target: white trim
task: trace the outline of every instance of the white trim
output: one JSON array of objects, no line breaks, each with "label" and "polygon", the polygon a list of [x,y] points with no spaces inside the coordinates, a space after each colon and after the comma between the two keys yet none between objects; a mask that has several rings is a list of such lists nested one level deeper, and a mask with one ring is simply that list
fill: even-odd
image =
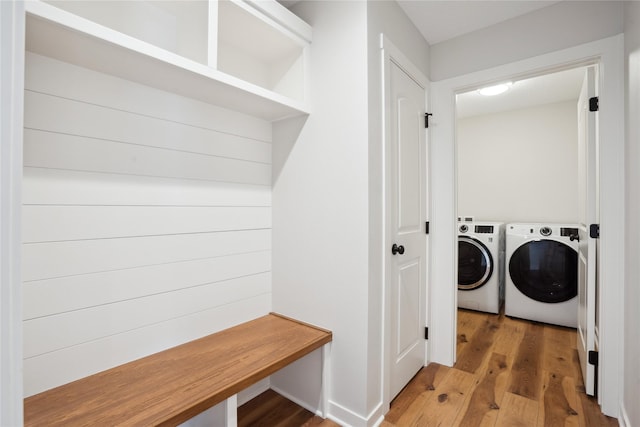
[{"label": "white trim", "polygon": [[[381,106],[383,119],[381,123],[382,146],[383,184],[382,228],[383,242],[381,249],[383,286],[382,341],[382,378],[381,387],[382,400],[380,408],[382,417],[389,410],[392,397],[390,393],[390,350],[391,346],[389,342],[390,332],[389,306],[390,294],[388,283],[388,270],[387,265],[389,261],[388,251],[384,250],[392,244],[388,240],[387,231],[386,202],[388,196],[386,192],[387,172],[387,163],[386,148],[389,137],[388,133],[389,111],[388,101],[390,89],[390,76],[389,65],[391,61],[409,75],[425,92],[425,110],[428,106],[428,101],[429,80],[384,34],[380,34],[381,64]],[[424,316],[426,324],[430,324],[427,317],[429,310],[429,287],[427,283],[432,283],[428,281],[424,284],[425,292]],[[424,357],[426,366],[428,360],[428,342],[426,343]],[[429,139],[427,134],[425,140],[427,147],[425,154],[429,158],[428,149]],[[427,249],[427,271],[429,271],[429,253]],[[428,202],[424,210],[426,216],[429,212]]]},{"label": "white trim", "polygon": [[208,29],[207,64],[210,68],[218,69],[218,51],[219,37],[217,25],[218,24],[219,2],[210,0],[208,3]]},{"label": "white trim", "polygon": [[555,70],[598,61],[601,73],[600,126],[600,212],[602,236],[600,246],[600,323],[599,328],[600,350],[600,401],[603,414],[618,417],[622,359],[621,331],[623,324],[621,311],[624,264],[624,169],[624,153],[623,122],[624,102],[623,89],[624,77],[623,34],[509,64],[432,83],[432,100],[434,112],[432,132],[431,171],[433,176],[431,197],[438,204],[432,204],[431,219],[436,227],[432,227],[432,254],[438,254],[438,263],[431,262],[431,283],[439,283],[443,286],[434,287],[431,302],[432,311],[430,328],[432,332],[431,360],[451,367],[455,360],[455,307],[456,259],[455,255],[457,236],[455,226],[456,211],[455,118],[455,93],[495,81],[542,74]]},{"label": "white trim", "polygon": [[366,418],[332,401],[329,401],[329,409],[327,419],[328,419],[344,427],[368,427],[376,425],[381,422],[378,417],[374,424],[369,421],[378,414],[382,407],[380,403]]},{"label": "white trim", "polygon": [[311,43],[312,39],[312,27],[288,9],[274,0],[265,1],[265,0],[245,0],[241,1],[234,1],[235,4],[244,3],[261,12],[263,16],[267,17],[271,20],[270,25],[278,24],[280,31],[287,31],[290,36],[294,36],[298,39],[301,39],[300,43]]},{"label": "white trim", "polygon": [[620,427],[632,427],[628,414],[624,405],[624,402],[621,402],[620,407],[620,414],[618,418],[618,422]]},{"label": "white trim", "polygon": [[331,420],[342,426],[348,427],[352,426],[354,427],[367,426],[367,419],[346,408],[330,400],[329,401],[329,409],[327,419]]},{"label": "white trim", "polygon": [[383,402],[380,402],[370,413],[367,417],[367,425],[375,427],[380,425],[384,421]]},{"label": "white trim", "polygon": [[331,349],[332,343],[330,342],[323,346],[321,355],[322,361],[321,384],[321,392],[320,407],[318,410],[320,416],[326,418],[328,410],[328,404],[331,387],[330,388],[331,382],[330,383],[331,374],[330,376],[331,368]]},{"label": "white trim", "polygon": [[[423,88],[426,90],[428,88],[429,80],[419,69],[419,68],[404,55],[401,50],[394,45],[386,35],[380,33],[380,48],[382,51],[385,58],[390,58],[395,63]],[[383,73],[383,84],[385,75]]]},{"label": "white trim", "polygon": [[236,393],[225,400],[224,404],[225,420],[225,427],[237,427],[238,421],[237,410],[238,406],[237,395]]},{"label": "white trim", "polygon": [[22,337],[21,266],[20,262],[21,246],[21,204],[22,156],[24,71],[24,38],[25,20],[24,3],[20,1],[0,1],[0,200],[0,349],[0,426],[20,426],[23,421]]}]

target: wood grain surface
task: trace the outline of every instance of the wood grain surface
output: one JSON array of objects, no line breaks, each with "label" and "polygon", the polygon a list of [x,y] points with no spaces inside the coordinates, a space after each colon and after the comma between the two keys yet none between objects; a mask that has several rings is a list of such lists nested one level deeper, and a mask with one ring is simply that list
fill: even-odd
[{"label": "wood grain surface", "polygon": [[602,414],[595,399],[585,394],[576,349],[576,329],[567,328],[468,310],[458,310],[457,362],[453,368],[432,364],[422,369],[395,399],[381,426],[385,427],[428,426],[456,427],[493,426],[501,427],[618,426],[617,420]]},{"label": "wood grain surface", "polygon": [[25,426],[130,425],[142,426],[175,425],[183,422],[327,343],[332,340],[332,332],[309,326],[273,313],[205,337],[50,390],[25,399]]}]

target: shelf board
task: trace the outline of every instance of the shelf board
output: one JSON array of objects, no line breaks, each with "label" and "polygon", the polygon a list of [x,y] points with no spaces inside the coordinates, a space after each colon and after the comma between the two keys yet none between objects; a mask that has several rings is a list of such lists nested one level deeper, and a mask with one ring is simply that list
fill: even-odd
[{"label": "shelf board", "polygon": [[161,48],[155,46],[39,1],[26,1],[25,5],[27,13],[26,49],[32,52],[170,92],[271,121],[308,114],[309,110],[306,104],[286,97]]}]

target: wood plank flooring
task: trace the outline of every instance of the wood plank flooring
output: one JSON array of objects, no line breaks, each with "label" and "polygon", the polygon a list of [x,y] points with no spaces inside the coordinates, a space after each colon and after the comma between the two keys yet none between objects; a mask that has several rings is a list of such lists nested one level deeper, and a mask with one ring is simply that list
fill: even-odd
[{"label": "wood plank flooring", "polygon": [[458,310],[457,362],[453,368],[432,364],[422,369],[392,403],[390,411],[386,415],[382,427],[419,426],[444,426],[448,427],[493,426],[497,427],[618,426],[617,420],[603,415],[594,399],[585,394],[577,354],[575,329],[525,321],[504,316],[464,310]]},{"label": "wood plank flooring", "polygon": [[238,408],[238,427],[297,427],[301,426],[308,427],[339,427],[339,425],[331,421],[323,419],[278,394],[272,390],[268,390],[255,398]]},{"label": "wood plank flooring", "polygon": [[[585,394],[576,349],[576,331],[572,329],[515,319],[504,316],[464,310],[458,310],[457,364],[452,368],[433,363],[422,369],[395,399],[381,426],[386,427],[420,426],[463,427],[554,427],[558,426],[611,427],[618,425],[617,420],[603,415],[594,399]],[[303,426],[336,427],[335,423],[320,418],[292,403],[271,390],[239,408],[239,426],[297,427]]]}]

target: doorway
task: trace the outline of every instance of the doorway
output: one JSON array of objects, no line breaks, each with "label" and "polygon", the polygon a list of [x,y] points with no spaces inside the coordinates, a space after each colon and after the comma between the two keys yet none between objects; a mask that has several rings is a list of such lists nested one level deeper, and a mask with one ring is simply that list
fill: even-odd
[{"label": "doorway", "polygon": [[[618,255],[624,252],[624,171],[619,166],[624,163],[624,129],[620,119],[624,111],[624,38],[619,35],[558,51],[431,83],[431,101],[434,114],[432,121],[430,155],[431,197],[436,203],[431,203],[430,218],[433,225],[430,234],[430,283],[456,283],[456,250],[457,244],[456,207],[455,122],[455,94],[518,76],[530,76],[553,70],[565,69],[598,61],[602,70],[599,79],[601,93],[598,134],[601,141],[608,141],[600,146],[600,207],[601,229],[608,231],[600,236],[599,280],[602,284],[599,295],[600,331],[598,400],[605,415],[617,416],[619,409],[620,372],[622,343],[617,332],[622,327],[623,321],[619,308],[623,304],[622,293],[623,258]],[[430,360],[450,366],[455,362],[456,326],[456,289],[450,285],[429,288]]]},{"label": "doorway", "polygon": [[[588,237],[578,233],[586,199],[595,206],[598,200],[591,195],[598,190],[591,183],[586,197],[585,151],[579,119],[585,116],[582,106],[588,102],[581,92],[585,87],[585,77],[596,75],[597,65],[588,65],[459,93],[456,97],[457,191],[458,198],[459,244],[458,307],[503,314],[546,323],[578,328],[578,301],[582,309],[584,297],[578,297],[578,282],[577,255],[585,245]],[[499,277],[485,286],[491,289],[470,291],[460,284],[462,267],[469,263],[463,247],[473,229],[484,228],[487,224],[503,224],[507,233],[516,233],[518,238],[501,236],[501,244],[496,244],[489,256],[499,269],[493,273]],[[549,280],[536,279],[523,290],[522,281],[513,275],[522,270],[514,255],[532,247],[554,249],[545,256],[527,251],[527,263],[536,262],[535,271],[527,270],[527,277],[538,277],[538,258],[548,259]],[[515,252],[507,246],[520,242],[520,229],[532,236],[523,236],[525,243]],[[598,150],[590,149],[593,162],[590,176],[594,178]],[[585,379],[588,394],[594,394],[593,383]],[[458,315],[458,329],[464,330],[464,316]],[[582,351],[580,359],[584,361],[583,371],[589,368]],[[595,301],[590,297],[591,312],[595,312]],[[549,232],[541,235],[533,233],[534,229]],[[493,299],[491,306],[487,305],[486,298]],[[473,305],[476,297],[481,307]],[[595,272],[595,257],[591,262]]]}]

